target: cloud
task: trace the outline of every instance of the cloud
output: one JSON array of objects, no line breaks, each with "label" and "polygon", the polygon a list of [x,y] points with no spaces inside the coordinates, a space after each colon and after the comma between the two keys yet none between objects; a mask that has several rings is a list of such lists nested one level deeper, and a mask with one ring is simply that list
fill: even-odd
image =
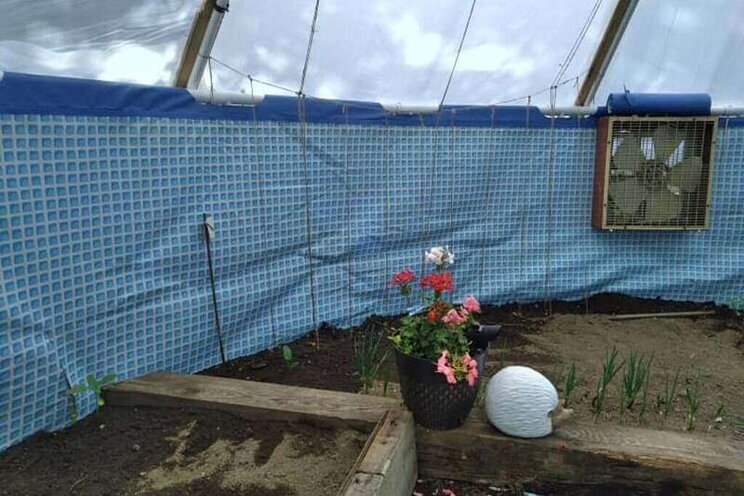
[{"label": "cloud", "polygon": [[412,14],[409,13],[391,23],[390,28],[391,38],[401,46],[405,64],[414,67],[425,67],[433,64],[440,55],[445,42],[441,34],[434,32],[428,32],[424,31],[416,18]]},{"label": "cloud", "polygon": [[105,80],[137,82],[147,84],[157,84],[168,80],[171,76],[170,68],[176,56],[177,49],[175,45],[169,45],[159,51],[140,46],[134,45],[122,47],[106,55],[101,63],[99,77]]},{"label": "cloud", "polygon": [[[465,71],[507,73],[516,78],[525,78],[531,76],[535,69],[534,61],[520,52],[518,48],[492,43],[484,43],[477,46],[463,49],[458,62],[457,71]],[[443,67],[447,68],[451,67],[454,55],[443,60]]]},{"label": "cloud", "polygon": [[261,64],[275,73],[282,73],[289,68],[289,60],[286,55],[273,51],[266,47],[262,46],[256,46],[254,50]]}]

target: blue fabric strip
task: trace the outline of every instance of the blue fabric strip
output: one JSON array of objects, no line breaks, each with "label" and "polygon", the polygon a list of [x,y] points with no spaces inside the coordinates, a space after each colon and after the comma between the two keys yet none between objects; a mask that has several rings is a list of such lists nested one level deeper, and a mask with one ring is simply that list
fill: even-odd
[{"label": "blue fabric strip", "polygon": [[[130,116],[232,120],[245,121],[254,119],[253,108],[245,106],[217,106],[197,102],[187,90],[179,88],[148,86],[70,78],[42,76],[6,72],[0,83],[0,114],[35,114],[105,116]],[[445,106],[440,113],[420,115],[394,115],[377,103],[350,101],[336,101],[307,98],[305,102],[306,121],[312,123],[320,123],[419,126],[497,127],[564,128],[591,127],[595,125],[595,118],[556,118],[553,123],[535,107],[517,106]],[[298,122],[298,101],[297,97],[267,96],[255,109],[255,119],[264,121]]]},{"label": "blue fabric strip", "polygon": [[711,98],[708,94],[700,93],[638,93],[624,92],[610,94],[607,101],[607,108],[609,113],[615,115],[631,115],[692,116],[711,115]]}]

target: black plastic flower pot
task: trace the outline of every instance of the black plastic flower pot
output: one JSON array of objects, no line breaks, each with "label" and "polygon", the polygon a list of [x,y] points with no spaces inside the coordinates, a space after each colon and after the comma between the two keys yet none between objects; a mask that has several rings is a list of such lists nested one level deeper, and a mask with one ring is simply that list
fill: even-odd
[{"label": "black plastic flower pot", "polygon": [[[447,430],[457,428],[463,424],[471,410],[477,397],[480,374],[474,385],[470,386],[465,379],[459,381],[455,384],[449,384],[443,375],[436,372],[436,364],[431,361],[411,356],[402,352],[396,348],[395,352],[402,396],[406,406],[412,413],[416,422],[424,427],[436,430]],[[474,359],[480,363],[485,357],[485,350],[477,350]]]}]

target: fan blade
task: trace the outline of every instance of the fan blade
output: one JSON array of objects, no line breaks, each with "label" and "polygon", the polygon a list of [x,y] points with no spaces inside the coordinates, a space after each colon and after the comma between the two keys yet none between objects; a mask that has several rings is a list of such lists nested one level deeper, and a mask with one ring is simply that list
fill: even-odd
[{"label": "fan blade", "polygon": [[682,203],[681,197],[665,189],[663,189],[657,192],[649,194],[646,200],[646,213],[645,218],[647,221],[660,222],[666,221],[678,217],[681,211]]},{"label": "fan blade", "polygon": [[640,140],[633,135],[623,137],[612,158],[612,164],[614,168],[619,169],[631,170],[636,172],[641,168],[641,164],[645,163],[646,158],[641,149]]},{"label": "fan blade", "polygon": [[638,209],[646,194],[645,189],[638,179],[631,178],[626,179],[610,181],[608,195],[618,210],[627,215],[633,215]]},{"label": "fan blade", "polygon": [[678,164],[672,167],[668,175],[668,181],[670,185],[686,192],[693,192],[699,185],[702,168],[702,161],[700,157],[693,156],[684,159]]},{"label": "fan blade", "polygon": [[670,126],[666,125],[659,125],[654,133],[653,138],[655,158],[656,161],[666,161],[675,151],[679,146],[683,139],[683,136],[678,135],[676,130]]}]

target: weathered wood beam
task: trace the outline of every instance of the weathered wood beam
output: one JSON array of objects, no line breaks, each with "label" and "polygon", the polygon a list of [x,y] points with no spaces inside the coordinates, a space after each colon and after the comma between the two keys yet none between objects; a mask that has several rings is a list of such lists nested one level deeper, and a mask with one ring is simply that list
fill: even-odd
[{"label": "weathered wood beam", "polygon": [[410,496],[415,486],[417,476],[415,438],[415,428],[412,416],[409,412],[401,410],[389,410],[377,425],[340,493],[341,496]]},{"label": "weathered wood beam", "polygon": [[369,428],[374,427],[388,410],[399,408],[399,402],[393,399],[324,390],[319,390],[261,382],[196,375],[187,375],[168,373],[152,373],[118,383],[106,389],[104,398],[108,404],[126,406],[194,407],[226,411],[249,418],[262,418],[278,420],[304,420],[324,424],[348,425]]},{"label": "weathered wood beam", "polygon": [[638,3],[638,0],[618,0],[613,12],[593,57],[586,75],[582,82],[575,101],[575,105],[580,106],[588,105],[593,99],[600,83],[615,53],[619,43]]},{"label": "weathered wood beam", "polygon": [[526,484],[533,490],[538,492],[570,490],[595,494],[683,494],[705,492],[720,494],[744,494],[744,452],[724,440],[700,437],[691,434],[599,424],[567,426],[545,439],[525,440],[503,436],[485,422],[478,420],[484,413],[475,410],[464,426],[453,431],[433,431],[417,428],[417,446],[419,471],[422,476],[455,479],[479,483],[509,483]]}]

